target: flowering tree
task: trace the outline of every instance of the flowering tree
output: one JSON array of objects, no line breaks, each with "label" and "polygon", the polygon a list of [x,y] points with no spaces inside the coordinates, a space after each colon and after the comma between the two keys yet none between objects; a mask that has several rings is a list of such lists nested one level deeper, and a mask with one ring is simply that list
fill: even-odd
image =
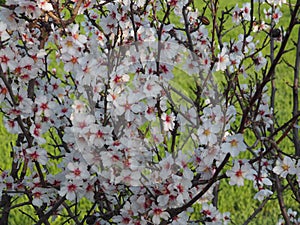
[{"label": "flowering tree", "polygon": [[[230,212],[219,212],[218,207],[218,196],[227,193],[218,192],[220,181],[238,187],[244,185],[245,180],[252,182],[255,190],[252,200],[262,202],[244,223],[247,224],[261,211],[266,203],[274,198],[278,199],[282,217],[278,224],[300,224],[297,212],[287,208],[285,193],[289,190],[296,203],[300,204],[300,149],[298,119],[298,81],[300,49],[300,41],[295,41],[295,47],[290,49],[291,35],[298,22],[300,2],[280,0],[253,1],[221,10],[218,0],[195,2],[191,0],[169,0],[165,1],[145,0],[104,1],[92,0],[50,1],[8,0],[0,6],[0,88],[1,108],[5,129],[17,137],[11,148],[1,150],[11,152],[11,165],[1,165],[0,187],[1,205],[1,224],[10,224],[9,215],[17,209],[28,217],[32,224],[72,223],[79,224],[231,224]],[[283,123],[278,113],[281,109],[276,107],[276,69],[279,63],[292,68],[294,81],[291,85],[293,93],[291,116],[285,115]],[[295,62],[285,59],[289,51],[297,52]],[[289,13],[288,23],[280,23],[284,10]]]}]

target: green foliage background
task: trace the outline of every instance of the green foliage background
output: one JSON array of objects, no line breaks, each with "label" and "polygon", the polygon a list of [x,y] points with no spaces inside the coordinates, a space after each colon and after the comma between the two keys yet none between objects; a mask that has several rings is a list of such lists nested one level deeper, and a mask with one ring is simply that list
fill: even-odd
[{"label": "green foliage background", "polygon": [[[260,202],[253,199],[255,192],[250,182],[245,182],[245,186],[241,187],[231,186],[223,180],[220,185],[218,206],[221,212],[230,211],[233,224],[243,224],[248,217],[252,214],[255,209],[259,206]],[[292,89],[286,84],[292,84],[293,78],[293,70],[282,63],[277,66],[276,73],[277,94],[275,111],[279,119],[278,124],[282,124],[291,117],[292,109]],[[14,143],[16,137],[6,132],[4,127],[0,125],[0,169],[2,170],[9,169],[11,164],[11,156],[10,158],[11,147]],[[268,202],[261,212],[258,215],[250,224],[260,224],[271,225],[276,224],[280,215],[277,199],[275,198]],[[12,210],[10,217],[10,225],[27,224],[32,224],[32,220],[31,220],[19,210]],[[290,14],[286,6],[283,12],[283,17],[280,22],[286,27],[288,23]],[[221,0],[220,3],[220,9],[223,9],[225,6],[229,8],[235,6],[236,1],[232,0],[225,1]],[[291,207],[295,209],[293,200],[290,196],[291,193],[284,193],[287,208]],[[181,77],[177,75],[176,79],[180,86],[184,88],[186,92],[189,92],[189,83],[182,81]],[[285,142],[280,146],[287,152],[293,152],[294,150],[291,142]],[[295,60],[295,51],[291,51],[283,58],[287,58],[292,65]],[[232,38],[237,38],[239,33],[237,29],[227,34],[228,41]],[[195,1],[200,13],[203,6],[201,1]],[[297,30],[295,29],[292,35],[292,40],[297,41]],[[237,2],[241,8],[243,2],[249,2],[244,0]],[[28,206],[27,208],[23,208],[23,210],[30,213],[31,209]],[[294,47],[291,41],[288,48]],[[58,220],[55,224],[62,224]],[[247,138],[250,143],[252,138]],[[81,204],[89,204],[83,201]],[[0,0],[0,4],[5,2]],[[209,14],[205,16],[209,18]]]}]

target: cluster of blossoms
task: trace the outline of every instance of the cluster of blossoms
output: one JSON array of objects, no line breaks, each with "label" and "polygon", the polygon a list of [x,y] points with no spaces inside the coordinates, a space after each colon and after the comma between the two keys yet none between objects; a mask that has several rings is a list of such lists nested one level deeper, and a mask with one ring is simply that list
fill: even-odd
[{"label": "cluster of blossoms", "polygon": [[[256,193],[253,197],[261,201],[275,194],[271,177],[294,178],[300,183],[300,161],[291,157],[273,154],[273,150],[249,146],[244,139],[243,130],[236,129],[236,124],[245,118],[252,117],[247,123],[252,126],[261,143],[272,144],[266,141],[265,130],[273,126],[273,113],[268,104],[268,98],[265,88],[256,104],[242,117],[236,103],[242,99],[251,101],[260,87],[237,84],[238,94],[225,96],[220,93],[214,74],[223,74],[232,80],[238,80],[241,74],[248,78],[243,62],[251,60],[256,73],[264,71],[268,63],[260,50],[259,43],[249,34],[242,34],[228,42],[217,41],[211,38],[204,18],[197,9],[192,7],[191,1],[167,1],[163,4],[155,1],[70,1],[62,3],[51,1],[20,1],[8,0],[5,7],[1,8],[0,21],[0,97],[4,125],[9,133],[19,135],[12,151],[12,170],[4,170],[0,177],[0,197],[14,199],[24,192],[29,202],[38,211],[37,220],[44,221],[66,211],[74,222],[83,221],[93,224],[194,224],[194,215],[200,215],[201,221],[207,224],[230,224],[230,213],[218,211],[217,207],[211,203],[214,197],[213,191],[222,179],[227,179],[230,185],[243,186],[245,179],[252,181]],[[241,7],[236,6],[232,12],[232,20],[237,25],[253,21],[250,2]],[[280,7],[282,1],[268,1],[269,9],[265,11],[266,18],[272,20],[270,25],[278,23],[281,16]],[[84,215],[72,215],[72,204],[87,200],[90,204]],[[192,81],[193,98],[174,84],[176,80],[178,84]],[[180,26],[167,22],[167,18],[171,16],[180,20]],[[248,150],[253,152],[253,159],[243,159],[242,155]],[[196,211],[193,204],[201,204],[201,209]],[[163,18],[159,18],[158,12],[166,14]],[[255,29],[258,33],[266,29]]]},{"label": "cluster of blossoms", "polygon": [[[289,208],[287,212],[289,218],[292,224],[296,224],[296,225],[300,223],[300,217],[297,218],[297,216],[298,212],[293,210],[292,208]],[[285,224],[284,220],[282,218],[278,221],[277,225],[281,225]]]}]

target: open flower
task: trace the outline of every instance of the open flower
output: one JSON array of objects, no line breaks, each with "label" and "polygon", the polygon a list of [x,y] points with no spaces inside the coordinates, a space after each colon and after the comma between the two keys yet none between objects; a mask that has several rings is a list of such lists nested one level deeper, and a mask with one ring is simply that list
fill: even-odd
[{"label": "open flower", "polygon": [[156,225],[160,224],[161,220],[161,219],[166,220],[170,217],[169,213],[165,211],[159,207],[157,206],[153,203],[151,208],[153,209],[148,213],[153,216],[152,218],[152,222]]},{"label": "open flower", "polygon": [[115,106],[115,111],[116,115],[120,116],[124,114],[126,121],[130,122],[134,120],[137,114],[143,111],[144,111],[144,105],[140,102],[142,95],[141,97],[141,93],[128,93],[127,95],[123,95],[116,99]]},{"label": "open flower", "polygon": [[208,143],[212,145],[216,143],[217,141],[217,136],[216,134],[220,131],[220,127],[218,125],[214,125],[209,121],[205,121],[202,126],[198,129],[198,137],[201,145],[202,144],[208,144]]},{"label": "open flower", "polygon": [[244,179],[251,177],[253,177],[253,171],[251,168],[249,163],[238,161],[237,160],[232,168],[232,169],[227,171],[226,174],[230,179],[229,184],[232,185],[243,186],[244,184]]},{"label": "open flower", "polygon": [[250,3],[244,3],[243,6],[242,10],[241,8],[243,18],[245,19],[243,20],[250,21],[251,21],[251,7]]},{"label": "open flower", "polygon": [[0,24],[0,38],[2,41],[6,40],[10,37],[6,30],[7,28],[7,24],[6,24],[1,21]]},{"label": "open flower", "polygon": [[89,172],[87,170],[87,165],[84,163],[80,162],[72,162],[68,163],[67,167],[69,171],[69,172],[66,176],[67,179],[87,179],[89,176]]},{"label": "open flower", "polygon": [[41,8],[43,10],[48,11],[52,11],[53,9],[52,4],[45,0],[37,0],[37,3],[40,9]]},{"label": "open flower", "polygon": [[58,192],[60,196],[65,196],[67,200],[74,201],[77,197],[78,199],[82,197],[84,193],[84,191],[81,185],[82,185],[82,181],[78,180],[74,181],[66,181],[62,184],[61,188]]},{"label": "open flower", "polygon": [[279,175],[284,178],[289,174],[293,175],[296,174],[297,170],[296,169],[294,160],[287,156],[285,156],[283,160],[279,159],[276,161],[276,165],[273,169],[273,172],[278,175]]},{"label": "open flower", "polygon": [[171,132],[174,128],[175,124],[175,117],[173,113],[172,113],[169,115],[165,113],[163,113],[161,117],[161,118],[163,121],[163,123],[164,131],[168,131],[171,130]]},{"label": "open flower", "polygon": [[33,199],[32,204],[39,207],[43,205],[43,203],[48,203],[50,202],[49,195],[44,188],[36,187],[32,192]]},{"label": "open flower", "polygon": [[221,150],[225,153],[230,153],[233,157],[238,156],[241,151],[245,151],[247,147],[243,141],[243,137],[242,134],[237,134],[235,135],[231,135],[233,136],[226,137],[226,142],[221,145]]},{"label": "open flower", "polygon": [[46,150],[43,149],[37,146],[33,146],[33,147],[26,149],[27,156],[28,156],[30,160],[38,162],[43,165],[46,165],[47,161],[48,161],[47,154]]},{"label": "open flower", "polygon": [[232,13],[232,22],[236,24],[239,24],[241,20],[240,13],[241,13],[241,9],[237,6],[239,5],[237,3]]},{"label": "open flower", "polygon": [[[205,203],[203,205],[202,203],[202,208],[201,212],[205,217],[205,218],[209,219],[212,223],[213,224],[219,224],[221,223],[222,215],[212,204],[208,205],[209,204]],[[211,223],[206,223],[209,224]]]},{"label": "open flower", "polygon": [[227,50],[224,46],[224,48],[222,48],[222,50],[218,55],[217,59],[218,59],[216,66],[216,71],[225,71],[225,69],[226,69],[229,64],[230,66],[230,62]]},{"label": "open flower", "polygon": [[260,201],[261,201],[265,198],[268,197],[273,194],[273,192],[267,189],[262,189],[260,190],[255,194],[254,199],[256,199]]}]

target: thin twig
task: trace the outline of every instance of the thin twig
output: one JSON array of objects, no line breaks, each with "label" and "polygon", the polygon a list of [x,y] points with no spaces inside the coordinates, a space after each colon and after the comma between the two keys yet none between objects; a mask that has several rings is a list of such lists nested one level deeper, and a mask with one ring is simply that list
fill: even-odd
[{"label": "thin twig", "polygon": [[243,224],[243,225],[247,225],[248,224],[256,217],[258,213],[260,213],[263,208],[268,201],[270,200],[272,195],[269,196],[263,200],[263,201],[256,209],[248,218]]},{"label": "thin twig", "polygon": [[289,225],[291,224],[290,221],[289,217],[287,213],[283,197],[282,193],[283,189],[281,185],[281,182],[278,176],[278,175],[275,174],[275,184],[277,192],[277,197],[279,204],[281,212],[282,215],[285,221],[285,225]]},{"label": "thin twig", "polygon": [[[294,76],[293,93],[293,116],[297,115],[299,112],[299,97],[298,92],[299,84],[299,80],[300,60],[300,26],[298,29],[297,54],[296,55],[296,56],[294,72]],[[295,152],[296,156],[300,156],[300,147],[299,130],[298,123],[299,125],[299,121],[298,119],[295,121],[295,125],[293,127],[293,141],[295,148]]]}]

